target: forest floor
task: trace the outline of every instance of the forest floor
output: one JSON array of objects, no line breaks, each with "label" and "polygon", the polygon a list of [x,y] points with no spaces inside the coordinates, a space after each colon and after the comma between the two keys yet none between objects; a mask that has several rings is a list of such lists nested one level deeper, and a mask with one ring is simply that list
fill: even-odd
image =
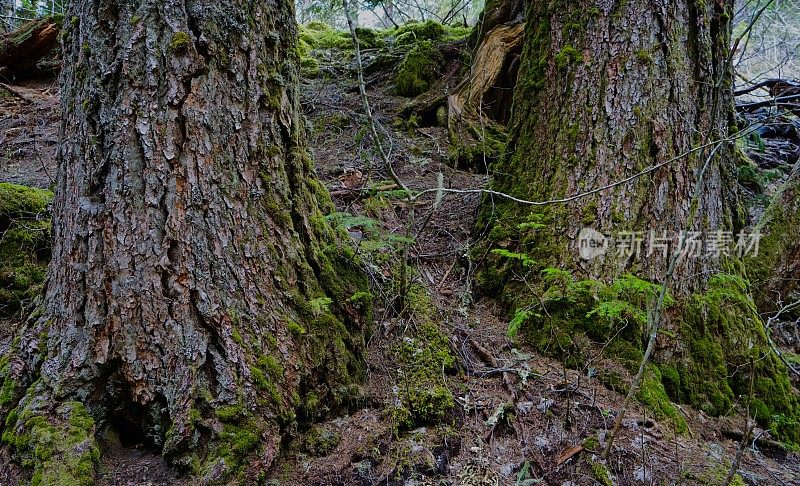
[{"label": "forest floor", "polygon": [[[617,367],[622,377],[630,377],[625,369],[601,357],[581,370],[569,370],[557,361],[537,355],[523,344],[507,337],[508,313],[489,296],[480,297],[471,286],[473,265],[469,250],[481,233],[473,226],[480,197],[476,194],[450,194],[434,211],[431,197],[411,205],[401,197],[384,169],[368,133],[351,62],[335,50],[320,53],[321,75],[302,83],[302,104],[309,123],[308,135],[318,174],[332,194],[340,218],[361,218],[348,228],[368,267],[377,295],[374,333],[369,343],[364,399],[347,414],[296,432],[286,432],[285,451],[267,474],[276,485],[418,484],[497,485],[568,484],[721,484],[735,458],[745,419],[737,415],[717,419],[678,404],[689,430],[678,434],[672,422],[660,420],[638,403],[628,412],[610,462],[599,460],[606,435],[625,396],[604,387],[589,371],[595,366]],[[435,309],[434,321],[458,362],[458,371],[441,374],[441,380],[453,394],[455,406],[441,422],[399,432],[388,412],[398,397],[398,373],[393,348],[409,340],[417,321],[396,317],[390,293],[391,268],[407,249],[415,283],[425,286]],[[392,77],[385,73],[369,79],[369,99],[400,179],[416,190],[436,188],[440,172],[445,188],[484,188],[489,176],[455,170],[448,165],[448,135],[443,126],[417,127],[397,115],[410,100],[393,95]],[[57,87],[52,83],[37,82],[17,89],[29,102],[11,96],[0,97],[0,180],[48,188],[56,174],[55,157],[59,124]],[[184,484],[159,456],[109,440],[104,444],[99,485]],[[800,455],[760,442],[745,447],[738,475],[747,484],[800,484]],[[0,448],[0,484],[16,484],[23,475]],[[9,344],[9,327],[0,332],[0,351]]]}]

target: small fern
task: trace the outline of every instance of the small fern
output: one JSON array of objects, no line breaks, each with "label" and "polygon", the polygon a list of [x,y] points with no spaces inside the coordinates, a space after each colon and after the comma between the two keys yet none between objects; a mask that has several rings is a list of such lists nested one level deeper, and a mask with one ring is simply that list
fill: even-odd
[{"label": "small fern", "polygon": [[528,268],[534,266],[537,262],[531,258],[527,254],[514,252],[504,249],[493,249],[492,253],[500,256],[506,258],[518,261],[523,265],[521,266]]},{"label": "small fern", "polygon": [[509,338],[515,337],[527,319],[533,315],[533,312],[527,309],[517,309],[514,316],[510,322],[508,327],[507,334]]}]

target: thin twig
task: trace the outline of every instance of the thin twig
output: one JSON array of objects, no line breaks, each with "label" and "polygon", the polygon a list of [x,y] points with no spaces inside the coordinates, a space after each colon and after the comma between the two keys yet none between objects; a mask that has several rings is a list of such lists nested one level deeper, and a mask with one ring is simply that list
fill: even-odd
[{"label": "thin twig", "polygon": [[377,147],[380,156],[391,178],[401,189],[405,191],[409,200],[412,199],[412,193],[396,173],[390,160],[382,145],[380,136],[379,136],[366,91],[366,85],[364,81],[360,45],[347,0],[343,0],[343,6],[351,36],[354,42],[355,56],[357,64],[357,73],[359,90],[362,100],[363,107],[371,133]]}]

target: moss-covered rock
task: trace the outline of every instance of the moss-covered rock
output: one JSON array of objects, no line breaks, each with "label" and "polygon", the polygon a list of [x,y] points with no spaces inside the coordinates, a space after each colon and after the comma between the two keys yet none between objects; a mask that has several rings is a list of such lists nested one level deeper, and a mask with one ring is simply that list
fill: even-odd
[{"label": "moss-covered rock", "polygon": [[412,97],[423,93],[429,89],[431,82],[436,75],[436,68],[441,65],[443,60],[441,54],[433,45],[430,41],[420,41],[408,52],[398,68],[395,78],[396,93],[402,96]]},{"label": "moss-covered rock", "polygon": [[428,20],[423,22],[409,22],[397,28],[394,33],[396,39],[395,42],[398,45],[403,45],[416,44],[422,41],[438,41],[443,39],[446,34],[446,28],[441,24],[432,20]]},{"label": "moss-covered rock", "polygon": [[644,405],[654,413],[657,418],[671,422],[676,432],[682,433],[687,431],[688,428],[685,420],[668,396],[662,381],[662,376],[657,366],[649,365],[642,379],[639,390],[636,397],[638,401]]},{"label": "moss-covered rock", "polygon": [[373,29],[361,27],[357,27],[354,29],[357,38],[359,42],[360,48],[364,49],[377,48],[385,45],[384,35],[380,32]]},{"label": "moss-covered rock", "polygon": [[305,43],[313,49],[330,49],[351,50],[354,48],[350,32],[339,31],[324,23],[320,22],[312,22],[299,28],[299,40]]},{"label": "moss-covered rock", "polygon": [[41,290],[50,256],[50,230],[51,226],[47,208],[52,196],[50,191],[0,182],[0,318],[12,316],[22,311]]}]

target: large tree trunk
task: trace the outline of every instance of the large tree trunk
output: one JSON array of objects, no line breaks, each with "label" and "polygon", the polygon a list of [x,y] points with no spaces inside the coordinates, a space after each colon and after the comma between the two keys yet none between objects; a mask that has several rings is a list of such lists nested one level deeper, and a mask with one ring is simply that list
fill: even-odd
[{"label": "large tree trunk", "polygon": [[[580,346],[587,336],[599,342],[624,339],[627,343],[604,348],[605,355],[634,348],[626,357],[638,365],[652,293],[642,281],[623,277],[627,272],[649,282],[664,283],[675,240],[668,256],[657,251],[648,257],[647,241],[663,231],[675,236],[686,230],[715,235],[717,231],[736,232],[742,224],[734,173],[735,153],[733,143],[724,140],[734,122],[728,49],[732,1],[703,2],[694,0],[605,2],[585,1],[527,3],[525,39],[511,122],[510,140],[506,153],[494,169],[493,189],[529,200],[546,201],[598,190],[566,202],[534,207],[490,197],[482,205],[479,229],[488,231],[489,250],[480,279],[486,292],[504,295],[509,305],[526,311],[516,314],[533,342],[561,357],[573,356],[572,363],[583,366],[594,352],[584,352]],[[771,413],[797,414],[797,405],[783,367],[769,352],[762,325],[738,273],[736,258],[719,258],[703,249],[696,258],[681,258],[668,287],[679,304],[670,308],[658,344],[664,384],[671,397],[717,414],[728,412],[737,394],[746,393],[748,380],[736,370],[747,364],[753,352],[762,351],[754,370],[769,384],[755,391]],[[586,227],[608,236],[625,231],[640,231],[645,240],[640,256],[619,255],[612,246],[601,258],[581,259],[578,235]],[[642,176],[606,189],[601,189],[638,173]],[[796,429],[780,431],[788,438],[798,438]],[[529,288],[534,287],[539,296],[531,298]]]},{"label": "large tree trunk", "polygon": [[323,215],[333,209],[324,187],[318,183],[304,145],[303,123],[298,105],[294,13],[290,3],[192,0],[127,2],[78,0],[70,2],[64,42],[65,66],[61,78],[63,116],[59,172],[53,209],[53,256],[44,304],[32,317],[3,366],[3,417],[11,410],[3,438],[46,480],[60,475],[89,483],[95,454],[94,427],[113,429],[127,442],[150,444],[171,460],[210,480],[269,464],[278,452],[282,428],[347,402],[363,372],[362,356],[369,303],[366,282],[349,246]]},{"label": "large tree trunk", "polygon": [[760,310],[772,314],[781,313],[783,319],[800,317],[800,241],[798,241],[798,228],[800,228],[800,162],[798,162],[781,191],[776,197],[757,226],[763,236],[760,242],[759,255],[748,259],[747,264],[748,276],[754,285],[754,297]]}]

